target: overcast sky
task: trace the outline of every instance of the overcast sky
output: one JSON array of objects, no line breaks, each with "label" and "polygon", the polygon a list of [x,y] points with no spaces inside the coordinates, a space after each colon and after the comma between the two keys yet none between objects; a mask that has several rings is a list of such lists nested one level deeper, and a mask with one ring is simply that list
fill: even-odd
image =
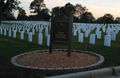
[{"label": "overcast sky", "polygon": [[[77,4],[82,4],[80,5],[85,6],[89,9],[87,10],[92,13],[94,17],[98,18],[99,17],[103,16],[104,14],[108,13],[112,14],[114,18],[119,17],[120,17],[120,0],[44,0],[44,4],[45,2],[47,9],[48,7],[50,11],[51,11],[53,7],[59,6],[63,6],[67,3],[69,2],[74,5]],[[21,2],[20,7],[24,7],[22,8],[25,9],[28,16],[30,13],[30,12],[29,8],[30,4],[33,0],[18,0]],[[17,13],[14,14],[17,15]]]}]

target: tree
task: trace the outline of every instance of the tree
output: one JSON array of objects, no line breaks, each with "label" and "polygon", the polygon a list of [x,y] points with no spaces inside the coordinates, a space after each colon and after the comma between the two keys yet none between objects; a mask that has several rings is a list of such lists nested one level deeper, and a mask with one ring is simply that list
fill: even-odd
[{"label": "tree", "polygon": [[116,17],[115,21],[116,23],[120,23],[120,17]]},{"label": "tree", "polygon": [[82,14],[81,14],[80,18],[80,22],[85,23],[90,23],[94,21],[95,19],[93,16],[91,12],[86,12]]},{"label": "tree", "polygon": [[57,7],[52,8],[52,14],[56,15],[54,16],[56,17],[60,17],[61,15],[61,9],[60,11],[61,8],[57,6]]},{"label": "tree", "polygon": [[49,13],[49,9],[47,8],[45,8],[41,10],[40,13],[40,20],[42,20],[49,21],[50,17]]},{"label": "tree", "polygon": [[52,8],[52,14],[54,14],[56,18],[57,17],[66,17],[64,18],[69,17],[70,14],[74,14],[75,13],[75,9],[74,5],[70,4],[72,3],[66,3],[68,4],[64,4],[66,5],[61,7],[56,7]]},{"label": "tree", "polygon": [[99,17],[98,19],[97,17],[96,23],[104,23],[104,21],[103,17]]},{"label": "tree", "polygon": [[[39,20],[49,21],[50,17],[49,13],[49,9],[47,8],[45,8],[40,11]],[[38,15],[30,15],[29,18],[29,20],[37,20],[36,17],[37,19]]]},{"label": "tree", "polygon": [[0,23],[2,18],[3,19],[4,17],[4,19],[9,17],[13,16],[13,13],[11,13],[19,7],[18,5],[20,4],[20,1],[16,0],[0,0]]},{"label": "tree", "polygon": [[108,24],[109,23],[113,23],[114,20],[113,15],[109,14],[105,14],[103,17],[104,22]]},{"label": "tree", "polygon": [[114,20],[113,15],[109,14],[105,14],[104,16],[100,17],[96,20],[96,23],[108,23],[106,24],[110,23],[114,23]]},{"label": "tree", "polygon": [[[80,4],[78,4],[74,5],[70,3],[66,3],[64,6],[60,7],[57,6],[57,7],[52,8],[52,13],[53,15],[54,13],[55,17],[66,17],[64,18],[69,17],[70,14],[73,14],[74,16],[74,22],[78,22],[80,18],[80,16],[84,13],[88,11],[88,10],[84,5],[84,7]],[[91,19],[93,19],[92,17]]]},{"label": "tree", "polygon": [[10,2],[10,0],[7,0],[6,4],[5,1],[6,0],[0,0],[0,22],[1,24],[1,20],[3,15],[6,11],[9,6]]},{"label": "tree", "polygon": [[17,19],[20,20],[26,20],[27,18],[25,10],[23,8],[19,8],[18,12],[18,16]]},{"label": "tree", "polygon": [[70,4],[72,3],[68,3],[66,4],[65,4],[64,8],[65,6],[66,10],[64,13],[66,14],[66,17],[69,17],[70,14],[74,14],[75,13],[75,9],[74,5]]},{"label": "tree", "polygon": [[76,4],[75,7],[75,14],[74,15],[78,17],[79,19],[80,17],[80,15],[88,11],[88,10],[84,5],[84,7],[80,4]]},{"label": "tree", "polygon": [[33,13],[37,13],[38,15],[38,21],[40,18],[39,17],[41,9],[42,9],[42,6],[44,8],[45,7],[44,0],[35,0],[31,2],[30,6],[30,10],[34,10],[30,12]]}]

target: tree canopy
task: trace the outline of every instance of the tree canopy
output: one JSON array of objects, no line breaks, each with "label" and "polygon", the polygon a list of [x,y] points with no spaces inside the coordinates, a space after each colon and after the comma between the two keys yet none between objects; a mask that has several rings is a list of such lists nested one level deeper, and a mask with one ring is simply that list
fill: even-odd
[{"label": "tree canopy", "polygon": [[56,18],[57,17],[67,17],[71,14],[74,14],[75,12],[75,6],[70,3],[66,3],[68,4],[64,4],[66,5],[61,7],[56,7],[52,8],[52,14],[54,14]]},{"label": "tree canopy", "polygon": [[80,15],[80,22],[85,23],[90,23],[91,22],[92,23],[93,22],[95,18],[93,16],[91,12],[86,12]]},{"label": "tree canopy", "polygon": [[82,14],[88,11],[88,10],[84,5],[84,7],[80,4],[76,4],[75,7],[75,17],[76,15],[79,19],[81,15]]},{"label": "tree canopy", "polygon": [[18,15],[17,19],[20,20],[27,20],[28,16],[27,18],[26,13],[24,9],[20,7],[18,10]]},{"label": "tree canopy", "polygon": [[44,7],[45,9],[45,5],[44,0],[33,0],[31,3],[29,8],[31,9],[29,10],[34,10],[30,12],[33,13],[37,13],[38,15],[38,20],[40,20],[40,12]]},{"label": "tree canopy", "polygon": [[79,22],[77,21],[81,22],[79,21],[84,22],[88,22],[93,21],[91,20],[95,18],[93,17],[92,13],[88,12],[87,13],[88,9],[84,6],[84,7],[80,4],[72,5],[74,4],[68,3],[63,6],[61,7],[56,7],[52,8],[52,14],[54,14],[56,18],[57,17],[67,17],[71,14],[75,15],[74,16],[74,22]]},{"label": "tree canopy", "polygon": [[13,12],[18,9],[20,2],[21,1],[15,0],[0,0],[0,23],[2,18],[3,19],[10,18],[12,16],[13,18]]},{"label": "tree canopy", "polygon": [[101,23],[108,23],[106,24],[110,23],[114,23],[114,19],[113,15],[112,15],[108,13],[108,14],[103,15],[105,16],[99,17],[96,21],[96,22]]},{"label": "tree canopy", "polygon": [[116,23],[120,23],[120,17],[116,17],[115,21]]},{"label": "tree canopy", "polygon": [[18,10],[18,15],[17,19],[20,20],[47,20],[47,21],[49,20],[51,16],[50,15],[54,14],[55,17],[62,17],[66,18],[69,17],[70,14],[73,14],[74,18],[74,22],[89,23],[120,23],[120,17],[118,17],[114,20],[113,14],[112,16],[110,13],[109,13],[102,16],[96,19],[95,18],[91,12],[88,12],[88,11],[87,7],[83,6],[80,4],[78,4],[74,5],[70,3],[66,3],[66,4],[60,7],[60,6],[53,7],[51,13],[50,10],[46,7],[46,3],[45,5],[44,0],[33,0],[30,5],[29,7],[31,11],[31,13],[37,13],[37,15],[33,14],[35,15],[30,15],[28,16],[30,17],[26,16],[26,13],[24,9],[20,7],[19,8],[20,1],[18,0],[0,0],[0,22],[2,18],[3,19],[15,19],[13,13],[16,10]]}]

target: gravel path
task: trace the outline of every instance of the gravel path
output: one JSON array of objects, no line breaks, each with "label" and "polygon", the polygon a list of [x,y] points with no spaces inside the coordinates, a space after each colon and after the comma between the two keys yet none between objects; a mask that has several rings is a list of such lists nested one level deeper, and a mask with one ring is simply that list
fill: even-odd
[{"label": "gravel path", "polygon": [[31,53],[21,56],[16,59],[17,63],[22,65],[36,67],[43,68],[41,67],[46,68],[59,68],[74,67],[79,67],[88,65],[93,64],[97,62],[99,60],[97,56],[92,55],[84,53],[82,53],[72,52],[71,56],[69,57],[67,57],[67,52],[61,51],[54,51],[53,54],[49,54],[49,52],[35,52]]}]

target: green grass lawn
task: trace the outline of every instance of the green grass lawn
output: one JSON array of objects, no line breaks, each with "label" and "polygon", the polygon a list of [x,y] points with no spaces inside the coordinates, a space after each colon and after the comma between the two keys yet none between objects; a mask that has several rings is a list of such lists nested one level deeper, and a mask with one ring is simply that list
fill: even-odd
[{"label": "green grass lawn", "polygon": [[[38,38],[37,36],[37,32],[33,37],[33,42],[28,42],[28,36],[26,33],[25,36],[24,40],[20,40],[20,35],[21,34],[17,33],[17,37],[16,38],[8,37],[8,33],[7,36],[1,35],[0,36],[0,78],[41,78],[45,76],[46,75],[42,74],[36,70],[31,70],[23,69],[19,67],[17,67],[12,64],[11,63],[11,58],[16,55],[26,52],[38,50],[42,50],[49,49],[48,45],[47,47],[47,43],[46,41],[47,39],[44,35],[43,40],[44,38],[43,43],[43,45],[38,45],[37,42]],[[100,54],[104,56],[105,60],[104,64],[100,67],[103,68],[108,67],[119,66],[120,64],[120,32],[117,34],[116,41],[111,41],[111,46],[109,47],[104,46],[104,35],[102,35],[102,39],[96,39],[95,44],[96,45],[89,44],[89,37],[87,38],[84,37],[84,39],[83,43],[79,43],[78,41],[78,37],[77,36],[73,36],[72,39],[72,49],[80,50],[89,51]],[[65,49],[68,47],[66,46],[58,45],[54,45],[54,49]]]}]

